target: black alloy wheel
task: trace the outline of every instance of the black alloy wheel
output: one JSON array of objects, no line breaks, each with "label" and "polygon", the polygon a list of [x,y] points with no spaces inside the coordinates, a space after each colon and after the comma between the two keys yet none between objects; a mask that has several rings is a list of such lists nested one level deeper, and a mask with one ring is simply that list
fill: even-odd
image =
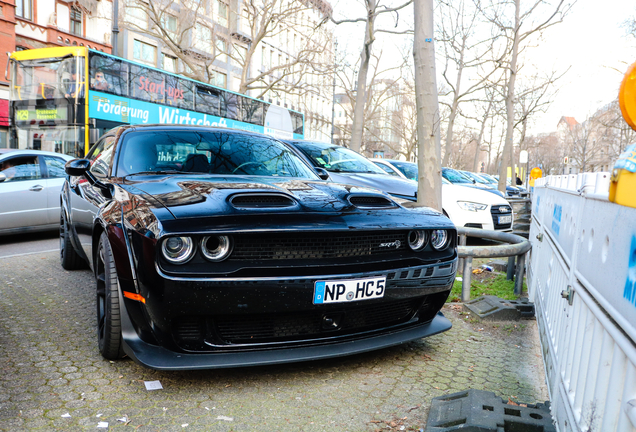
[{"label": "black alloy wheel", "polygon": [[61,210],[60,219],[59,235],[60,237],[60,258],[62,267],[66,270],[73,270],[82,269],[86,267],[84,260],[82,259],[74,248],[70,240],[69,228],[64,211],[65,210]]},{"label": "black alloy wheel", "polygon": [[99,350],[103,357],[109,360],[121,359],[124,355],[122,344],[121,323],[121,312],[119,298],[118,279],[111,248],[105,232],[101,234],[97,253],[95,269],[97,285],[96,290],[97,326]]}]

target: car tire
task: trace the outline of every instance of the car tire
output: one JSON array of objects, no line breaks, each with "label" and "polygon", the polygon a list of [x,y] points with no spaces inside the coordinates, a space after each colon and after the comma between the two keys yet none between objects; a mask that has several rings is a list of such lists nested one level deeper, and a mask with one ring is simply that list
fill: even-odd
[{"label": "car tire", "polygon": [[70,240],[69,227],[63,209],[60,216],[60,226],[59,230],[60,236],[60,258],[62,267],[66,270],[74,270],[86,268],[86,264],[74,248]]},{"label": "car tire", "polygon": [[98,342],[99,350],[103,357],[109,360],[121,359],[124,355],[122,344],[121,321],[121,308],[119,300],[119,291],[117,274],[111,248],[106,233],[102,233],[100,239],[96,259],[96,303]]}]

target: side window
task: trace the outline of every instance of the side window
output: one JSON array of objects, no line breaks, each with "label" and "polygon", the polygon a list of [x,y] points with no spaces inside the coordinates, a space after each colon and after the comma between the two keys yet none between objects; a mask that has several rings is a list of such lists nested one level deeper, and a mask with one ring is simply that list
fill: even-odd
[{"label": "side window", "polygon": [[40,166],[36,156],[18,156],[4,161],[1,163],[0,172],[3,173],[6,177],[5,183],[8,182],[41,179],[41,175]]},{"label": "side window", "polygon": [[115,137],[111,135],[110,136],[106,136],[99,142],[95,146],[88,157],[91,161],[91,166],[90,171],[95,175],[101,177],[105,177],[108,175],[110,163],[112,159],[112,152],[114,148]]},{"label": "side window", "polygon": [[51,156],[43,156],[46,165],[49,178],[58,178],[65,177],[66,175],[64,167],[66,161],[60,158]]}]

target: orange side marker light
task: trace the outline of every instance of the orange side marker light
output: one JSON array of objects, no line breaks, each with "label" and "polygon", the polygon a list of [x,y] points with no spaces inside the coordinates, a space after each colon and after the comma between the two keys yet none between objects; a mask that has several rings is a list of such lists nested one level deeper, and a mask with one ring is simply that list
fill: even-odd
[{"label": "orange side marker light", "polygon": [[124,296],[124,297],[129,298],[129,299],[141,302],[145,304],[146,301],[145,298],[138,294],[125,291],[123,292]]}]

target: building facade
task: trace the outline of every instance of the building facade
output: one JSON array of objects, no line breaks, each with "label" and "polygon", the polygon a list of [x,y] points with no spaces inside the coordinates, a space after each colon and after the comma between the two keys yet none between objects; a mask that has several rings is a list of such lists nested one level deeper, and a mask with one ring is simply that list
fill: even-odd
[{"label": "building facade", "polygon": [[[252,3],[244,3],[240,0],[218,0],[167,2],[151,10],[145,0],[126,0],[119,20],[120,36],[116,52],[122,57],[183,75],[303,113],[305,117],[305,138],[323,141],[331,141],[332,77],[312,70],[307,59],[316,58],[316,64],[333,66],[333,31],[329,26],[319,25],[331,10],[330,4],[322,0],[289,0],[280,5],[278,15],[289,14],[285,19],[276,18],[265,10],[251,9]],[[320,41],[320,50],[312,57],[307,56],[311,46],[307,32]]]}]

